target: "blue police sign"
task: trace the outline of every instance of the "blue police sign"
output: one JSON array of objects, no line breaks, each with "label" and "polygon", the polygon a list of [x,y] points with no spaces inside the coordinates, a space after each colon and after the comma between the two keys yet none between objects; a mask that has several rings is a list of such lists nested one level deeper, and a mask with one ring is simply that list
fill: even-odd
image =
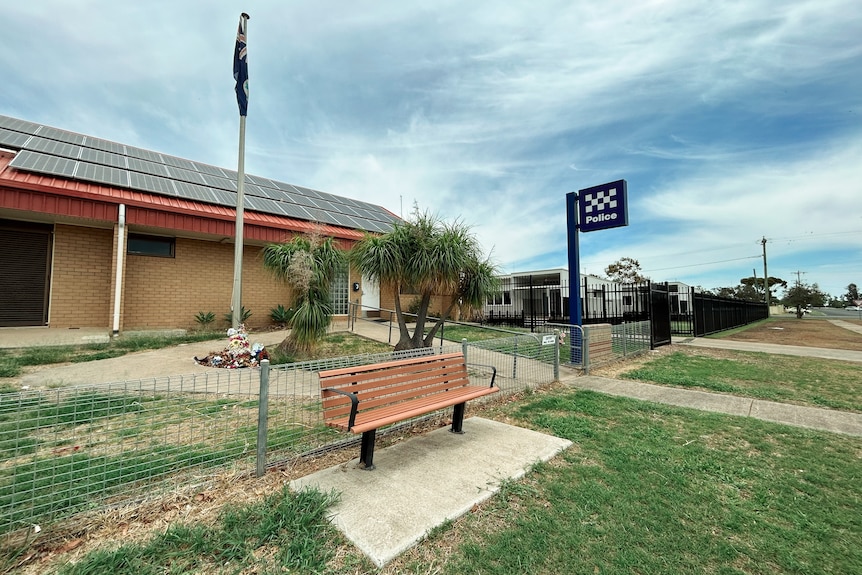
[{"label": "blue police sign", "polygon": [[578,191],[578,199],[579,231],[586,232],[628,225],[627,202],[627,191],[625,179],[580,190]]}]

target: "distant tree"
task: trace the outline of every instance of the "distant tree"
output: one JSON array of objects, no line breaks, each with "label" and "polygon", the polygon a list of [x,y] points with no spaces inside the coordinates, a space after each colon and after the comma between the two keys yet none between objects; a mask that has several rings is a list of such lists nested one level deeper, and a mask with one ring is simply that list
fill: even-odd
[{"label": "distant tree", "polygon": [[859,293],[856,283],[850,283],[847,287],[847,292],[844,297],[845,303],[848,305],[855,305],[854,300],[858,300],[861,299]]},{"label": "distant tree", "polygon": [[731,287],[722,287],[718,288],[715,288],[709,291],[717,296],[722,297],[729,298],[733,298],[737,297],[737,288]]},{"label": "distant tree", "polygon": [[605,272],[606,276],[611,280],[620,283],[630,284],[631,283],[643,283],[650,279],[642,274],[641,266],[638,260],[628,257],[622,257],[622,258],[606,267]]},{"label": "distant tree", "polygon": [[[739,299],[745,299],[749,301],[764,301],[763,279],[752,276],[740,279],[740,285],[754,290],[753,292],[757,297],[742,297]],[[770,276],[768,279],[768,284],[770,291],[770,304],[778,302],[778,298],[775,295],[775,287],[786,288],[788,283],[780,278]]]},{"label": "distant tree", "polygon": [[841,298],[830,296],[829,297],[827,302],[827,306],[833,308],[837,308],[839,309],[845,307],[845,301]]},{"label": "distant tree", "polygon": [[803,317],[802,308],[810,306],[820,307],[825,305],[828,295],[820,290],[818,284],[815,283],[810,285],[803,282],[797,282],[796,285],[786,289],[784,296],[781,301],[785,306],[796,308],[796,314],[798,318]]}]

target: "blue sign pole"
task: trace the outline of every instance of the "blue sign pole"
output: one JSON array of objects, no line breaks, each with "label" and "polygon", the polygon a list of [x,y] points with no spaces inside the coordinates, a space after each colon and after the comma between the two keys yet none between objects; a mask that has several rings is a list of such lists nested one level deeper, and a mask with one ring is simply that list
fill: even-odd
[{"label": "blue sign pole", "polygon": [[579,232],[586,232],[628,225],[627,194],[627,183],[624,179],[568,193],[566,203],[567,215],[569,282],[569,304],[571,361],[575,364],[582,363],[584,346],[582,326],[583,326],[579,256]]},{"label": "blue sign pole", "polygon": [[567,223],[568,254],[569,292],[569,315],[571,328],[569,330],[571,356],[570,361],[574,364],[580,364],[583,358],[582,349],[582,308],[580,295],[579,246],[577,214],[577,205],[578,195],[574,192],[569,192],[566,197]]}]

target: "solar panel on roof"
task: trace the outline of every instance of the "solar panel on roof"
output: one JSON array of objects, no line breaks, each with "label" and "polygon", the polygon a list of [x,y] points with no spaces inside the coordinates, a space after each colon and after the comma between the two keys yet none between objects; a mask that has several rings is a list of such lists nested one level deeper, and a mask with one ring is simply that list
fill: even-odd
[{"label": "solar panel on roof", "polygon": [[40,127],[40,125],[35,123],[0,115],[0,127],[14,131],[33,135]]},{"label": "solar panel on roof", "polygon": [[81,160],[98,164],[121,168],[126,168],[126,158],[125,156],[91,148],[82,148],[79,157]]},{"label": "solar panel on roof", "polygon": [[55,128],[45,126],[41,126],[41,129],[38,130],[38,135],[41,137],[79,145],[83,143],[85,138],[83,135]]},{"label": "solar panel on roof", "polygon": [[244,187],[244,194],[246,194],[261,197],[266,197],[266,196],[261,187],[257,185],[253,184],[246,183]]},{"label": "solar panel on roof", "polygon": [[49,155],[53,155],[71,158],[77,158],[82,148],[78,146],[69,143],[38,137],[32,137],[27,143],[25,149],[42,152]]},{"label": "solar panel on roof", "polygon": [[97,138],[90,137],[86,137],[84,144],[87,147],[102,150],[121,155],[125,155],[125,146],[121,144]]},{"label": "solar panel on roof", "polygon": [[194,171],[171,166],[168,169],[170,177],[182,181],[200,184],[204,184],[206,183],[202,174]]},{"label": "solar panel on roof", "polygon": [[263,208],[263,204],[264,198],[261,198],[253,196],[244,195],[244,208],[264,212],[268,211]]},{"label": "solar panel on roof", "polygon": [[287,192],[279,190],[267,189],[270,194],[271,198],[280,202],[286,202],[290,203],[295,204],[296,202],[293,196]]},{"label": "solar panel on roof", "polygon": [[132,171],[129,174],[129,186],[133,189],[161,194],[174,196],[176,193],[171,181],[165,178]]},{"label": "solar panel on roof", "polygon": [[299,186],[293,185],[297,192],[303,195],[314,198],[318,198],[321,196],[317,191]]},{"label": "solar panel on roof", "polygon": [[157,176],[168,177],[169,175],[167,168],[164,164],[152,162],[129,156],[127,158],[128,164],[128,168],[133,171]]},{"label": "solar panel on roof", "polygon": [[108,166],[98,165],[80,161],[74,177],[100,183],[124,187],[129,187],[129,178],[128,171]]},{"label": "solar panel on roof", "polygon": [[[0,144],[21,150],[10,165],[19,169],[59,176],[77,178],[149,192],[230,206],[236,206],[236,172],[231,170],[100,139],[3,116],[0,116]],[[385,232],[397,218],[379,206],[246,173],[246,203],[254,210],[282,215],[304,220],[324,222],[346,227],[356,227]]]},{"label": "solar panel on roof", "polygon": [[236,192],[236,182],[229,181],[228,179],[207,174],[201,174],[206,184],[207,185],[213,188]]},{"label": "solar panel on roof", "polygon": [[[274,214],[283,214],[284,212],[280,208],[280,203],[270,199],[257,197],[251,197],[253,198],[246,197],[246,203],[254,209],[262,212]],[[249,199],[253,200],[253,203],[249,203]]]},{"label": "solar panel on roof", "polygon": [[223,178],[225,177],[224,172],[220,168],[206,164],[201,163],[197,162],[192,162],[195,170],[203,174],[207,174]]},{"label": "solar panel on roof", "polygon": [[346,216],[341,214],[331,213],[329,215],[334,219],[337,224],[343,227],[352,228],[356,227],[356,222]]},{"label": "solar panel on roof", "polygon": [[69,177],[74,176],[77,162],[75,160],[42,154],[37,152],[24,150],[17,153],[15,157],[9,165],[18,169],[53,175]]},{"label": "solar panel on roof", "polygon": [[381,232],[385,233],[391,230],[391,226],[374,221],[370,220],[360,220],[360,222],[366,225],[362,228],[367,231],[372,232]]},{"label": "solar panel on roof", "polygon": [[278,189],[283,191],[292,192],[297,191],[289,184],[275,180],[272,180],[273,185]]},{"label": "solar panel on roof", "polygon": [[174,181],[174,187],[176,188],[178,196],[182,198],[199,201],[207,203],[216,203],[216,198],[210,189],[206,187],[187,182],[179,181]]},{"label": "solar panel on roof", "polygon": [[291,217],[304,220],[313,220],[314,219],[311,214],[302,207],[296,204],[282,203],[279,204],[283,210],[285,214]]},{"label": "solar panel on roof", "polygon": [[151,151],[129,146],[126,146],[126,152],[129,156],[161,164],[164,164],[160,154]]},{"label": "solar panel on roof", "polygon": [[359,216],[358,211],[353,208],[349,206],[345,205],[344,205],[342,206],[341,207],[341,213],[346,215],[348,216],[355,217]]},{"label": "solar panel on roof", "polygon": [[267,186],[271,185],[270,180],[256,176],[251,175],[249,174],[245,174],[246,183],[249,183],[260,186]]},{"label": "solar panel on roof", "polygon": [[224,206],[235,207],[237,203],[237,194],[217,189],[211,189],[210,191],[218,204]]},{"label": "solar panel on roof", "polygon": [[0,146],[5,146],[10,148],[19,149],[29,140],[31,136],[27,134],[10,130],[4,128],[0,128]]},{"label": "solar panel on roof", "polygon": [[181,158],[176,157],[167,155],[162,155],[164,163],[170,166],[176,167],[188,170],[195,171],[195,165],[192,161]]}]

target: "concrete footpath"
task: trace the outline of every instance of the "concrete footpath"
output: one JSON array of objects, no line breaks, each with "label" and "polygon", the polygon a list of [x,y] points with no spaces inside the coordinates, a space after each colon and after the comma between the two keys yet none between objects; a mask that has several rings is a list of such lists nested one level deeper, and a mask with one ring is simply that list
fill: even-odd
[{"label": "concrete footpath", "polygon": [[862,414],[812,407],[787,404],[716,393],[675,388],[639,382],[592,376],[571,377],[560,378],[562,382],[577,388],[595,391],[611,395],[620,396],[712,412],[754,418],[794,426],[862,437]]},{"label": "concrete footpath", "polygon": [[463,515],[498,491],[502,482],[520,479],[534,463],[547,461],[571,445],[570,441],[518,427],[478,417],[471,417],[464,420],[463,435],[453,434],[446,427],[375,452],[373,471],[357,468],[354,462],[328,468],[291,482],[290,487],[295,490],[312,487],[322,491],[339,493],[341,498],[331,510],[333,524],[380,568],[418,542],[433,528]]}]

